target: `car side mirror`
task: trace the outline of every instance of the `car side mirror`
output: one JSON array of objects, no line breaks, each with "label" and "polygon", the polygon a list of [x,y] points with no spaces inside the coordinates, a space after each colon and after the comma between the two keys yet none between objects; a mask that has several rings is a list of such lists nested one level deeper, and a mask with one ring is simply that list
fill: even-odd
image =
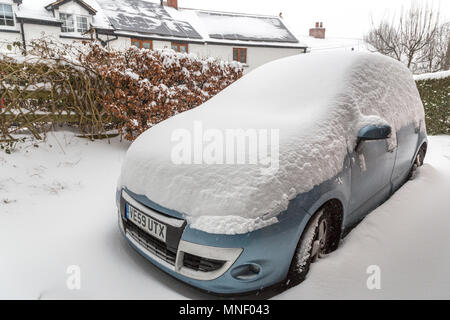
[{"label": "car side mirror", "polygon": [[380,140],[389,138],[391,134],[391,127],[388,125],[369,125],[360,129],[358,133],[358,139],[363,140]]},{"label": "car side mirror", "polygon": [[369,125],[364,127],[359,130],[358,135],[357,145],[355,149],[357,150],[360,145],[362,141],[369,140],[381,140],[389,138],[391,135],[392,128],[388,125]]}]

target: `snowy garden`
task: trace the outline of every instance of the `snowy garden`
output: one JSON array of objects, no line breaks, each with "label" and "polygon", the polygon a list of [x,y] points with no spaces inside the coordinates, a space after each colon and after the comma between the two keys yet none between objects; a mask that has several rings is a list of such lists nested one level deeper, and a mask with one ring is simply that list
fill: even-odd
[{"label": "snowy garden", "polygon": [[[105,140],[92,142],[67,131],[49,132],[46,143],[26,142],[12,154],[0,153],[0,213],[0,284],[0,298],[52,299],[71,298],[181,299],[214,298],[189,287],[159,270],[136,252],[118,232],[114,195],[118,174],[129,143],[115,138],[109,143]],[[277,296],[284,299],[326,298],[448,298],[450,289],[448,274],[450,237],[447,229],[450,224],[448,189],[450,191],[450,136],[430,136],[427,156],[417,178],[407,183],[389,200],[373,212],[343,240],[343,245],[334,253],[315,264],[306,282]],[[382,290],[366,290],[367,265],[378,264],[382,270]],[[82,291],[69,291],[66,286],[67,270],[70,265],[80,266],[82,273]]]}]

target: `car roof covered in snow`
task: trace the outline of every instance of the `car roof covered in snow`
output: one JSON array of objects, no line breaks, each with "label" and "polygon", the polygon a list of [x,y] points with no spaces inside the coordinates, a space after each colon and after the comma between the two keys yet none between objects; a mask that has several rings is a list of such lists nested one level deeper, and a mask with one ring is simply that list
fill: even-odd
[{"label": "car roof covered in snow", "polygon": [[[214,216],[226,219],[237,217],[249,220],[243,225],[256,227],[250,222],[257,223],[261,217],[273,217],[287,209],[289,201],[297,195],[310,190],[315,186],[336,176],[342,169],[348,148],[354,148],[358,131],[363,126],[369,124],[390,124],[393,129],[391,143],[395,143],[395,131],[406,125],[423,121],[423,107],[415,83],[409,70],[397,61],[379,54],[336,52],[320,54],[304,54],[273,61],[254,70],[199,107],[166,120],[143,133],[130,147],[125,160],[120,184],[135,193],[144,195],[161,206],[183,213],[191,217],[193,225],[200,230],[219,232],[216,227],[204,222],[206,217]],[[270,170],[264,171],[268,166],[264,161],[253,164],[237,164],[233,163],[215,164],[174,164],[172,156],[175,144],[172,135],[180,130],[194,139],[200,125],[203,131],[210,129],[220,133],[235,129],[267,131],[268,150],[276,150],[265,159],[271,159]],[[251,154],[257,152],[249,147],[245,151]]]}]

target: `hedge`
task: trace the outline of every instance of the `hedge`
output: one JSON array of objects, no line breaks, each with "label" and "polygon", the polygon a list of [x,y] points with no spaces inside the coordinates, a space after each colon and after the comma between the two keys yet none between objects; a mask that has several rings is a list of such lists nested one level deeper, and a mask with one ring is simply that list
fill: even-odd
[{"label": "hedge", "polygon": [[244,66],[236,61],[230,63],[211,58],[203,59],[190,54],[177,53],[172,50],[142,50],[132,47],[125,51],[108,50],[95,43],[88,43],[81,45],[67,45],[40,40],[27,47],[29,53],[26,57],[0,58],[0,141],[10,140],[14,142],[16,133],[30,132],[38,139],[56,124],[67,124],[76,125],[82,134],[89,137],[106,135],[113,130],[123,134],[126,139],[133,140],[141,133],[150,127],[174,115],[196,107],[209,99],[242,76]]},{"label": "hedge", "polygon": [[450,134],[450,75],[445,77],[417,77],[416,83],[424,106],[427,131],[428,135]]}]

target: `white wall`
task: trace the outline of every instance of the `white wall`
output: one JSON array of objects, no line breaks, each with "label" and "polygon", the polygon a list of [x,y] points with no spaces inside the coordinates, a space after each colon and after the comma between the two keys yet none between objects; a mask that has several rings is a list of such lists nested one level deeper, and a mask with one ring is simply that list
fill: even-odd
[{"label": "white wall", "polygon": [[[118,37],[118,39],[110,42],[108,42],[108,47],[114,50],[125,50],[131,46],[131,39],[127,37]],[[113,36],[111,36],[99,35],[99,38],[105,41],[116,38]]]},{"label": "white wall", "polygon": [[189,52],[197,54],[200,57],[215,57],[227,61],[233,61],[233,48],[247,48],[247,64],[246,71],[249,71],[268,62],[281,58],[289,56],[303,53],[303,49],[281,48],[259,47],[248,47],[240,45],[226,45],[204,44],[189,44]]},{"label": "white wall", "polygon": [[59,39],[60,29],[59,27],[54,26],[50,26],[31,24],[24,23],[24,26],[25,38],[27,42],[31,42],[31,41],[40,39],[48,37],[50,37],[53,39]]},{"label": "white wall", "polygon": [[[242,48],[247,48],[247,66],[245,70],[247,72],[263,64],[280,58],[303,53],[303,49],[259,47],[247,47],[243,46],[202,44],[189,43],[188,49],[190,53],[196,54],[199,57],[203,58],[214,57],[222,60],[229,61],[233,61],[233,48],[237,47]],[[109,47],[116,50],[125,50],[131,46],[131,39],[128,37],[121,37],[108,43]],[[153,40],[153,48],[158,49],[171,48],[171,41]],[[106,40],[107,36],[101,36],[101,38]]]}]

